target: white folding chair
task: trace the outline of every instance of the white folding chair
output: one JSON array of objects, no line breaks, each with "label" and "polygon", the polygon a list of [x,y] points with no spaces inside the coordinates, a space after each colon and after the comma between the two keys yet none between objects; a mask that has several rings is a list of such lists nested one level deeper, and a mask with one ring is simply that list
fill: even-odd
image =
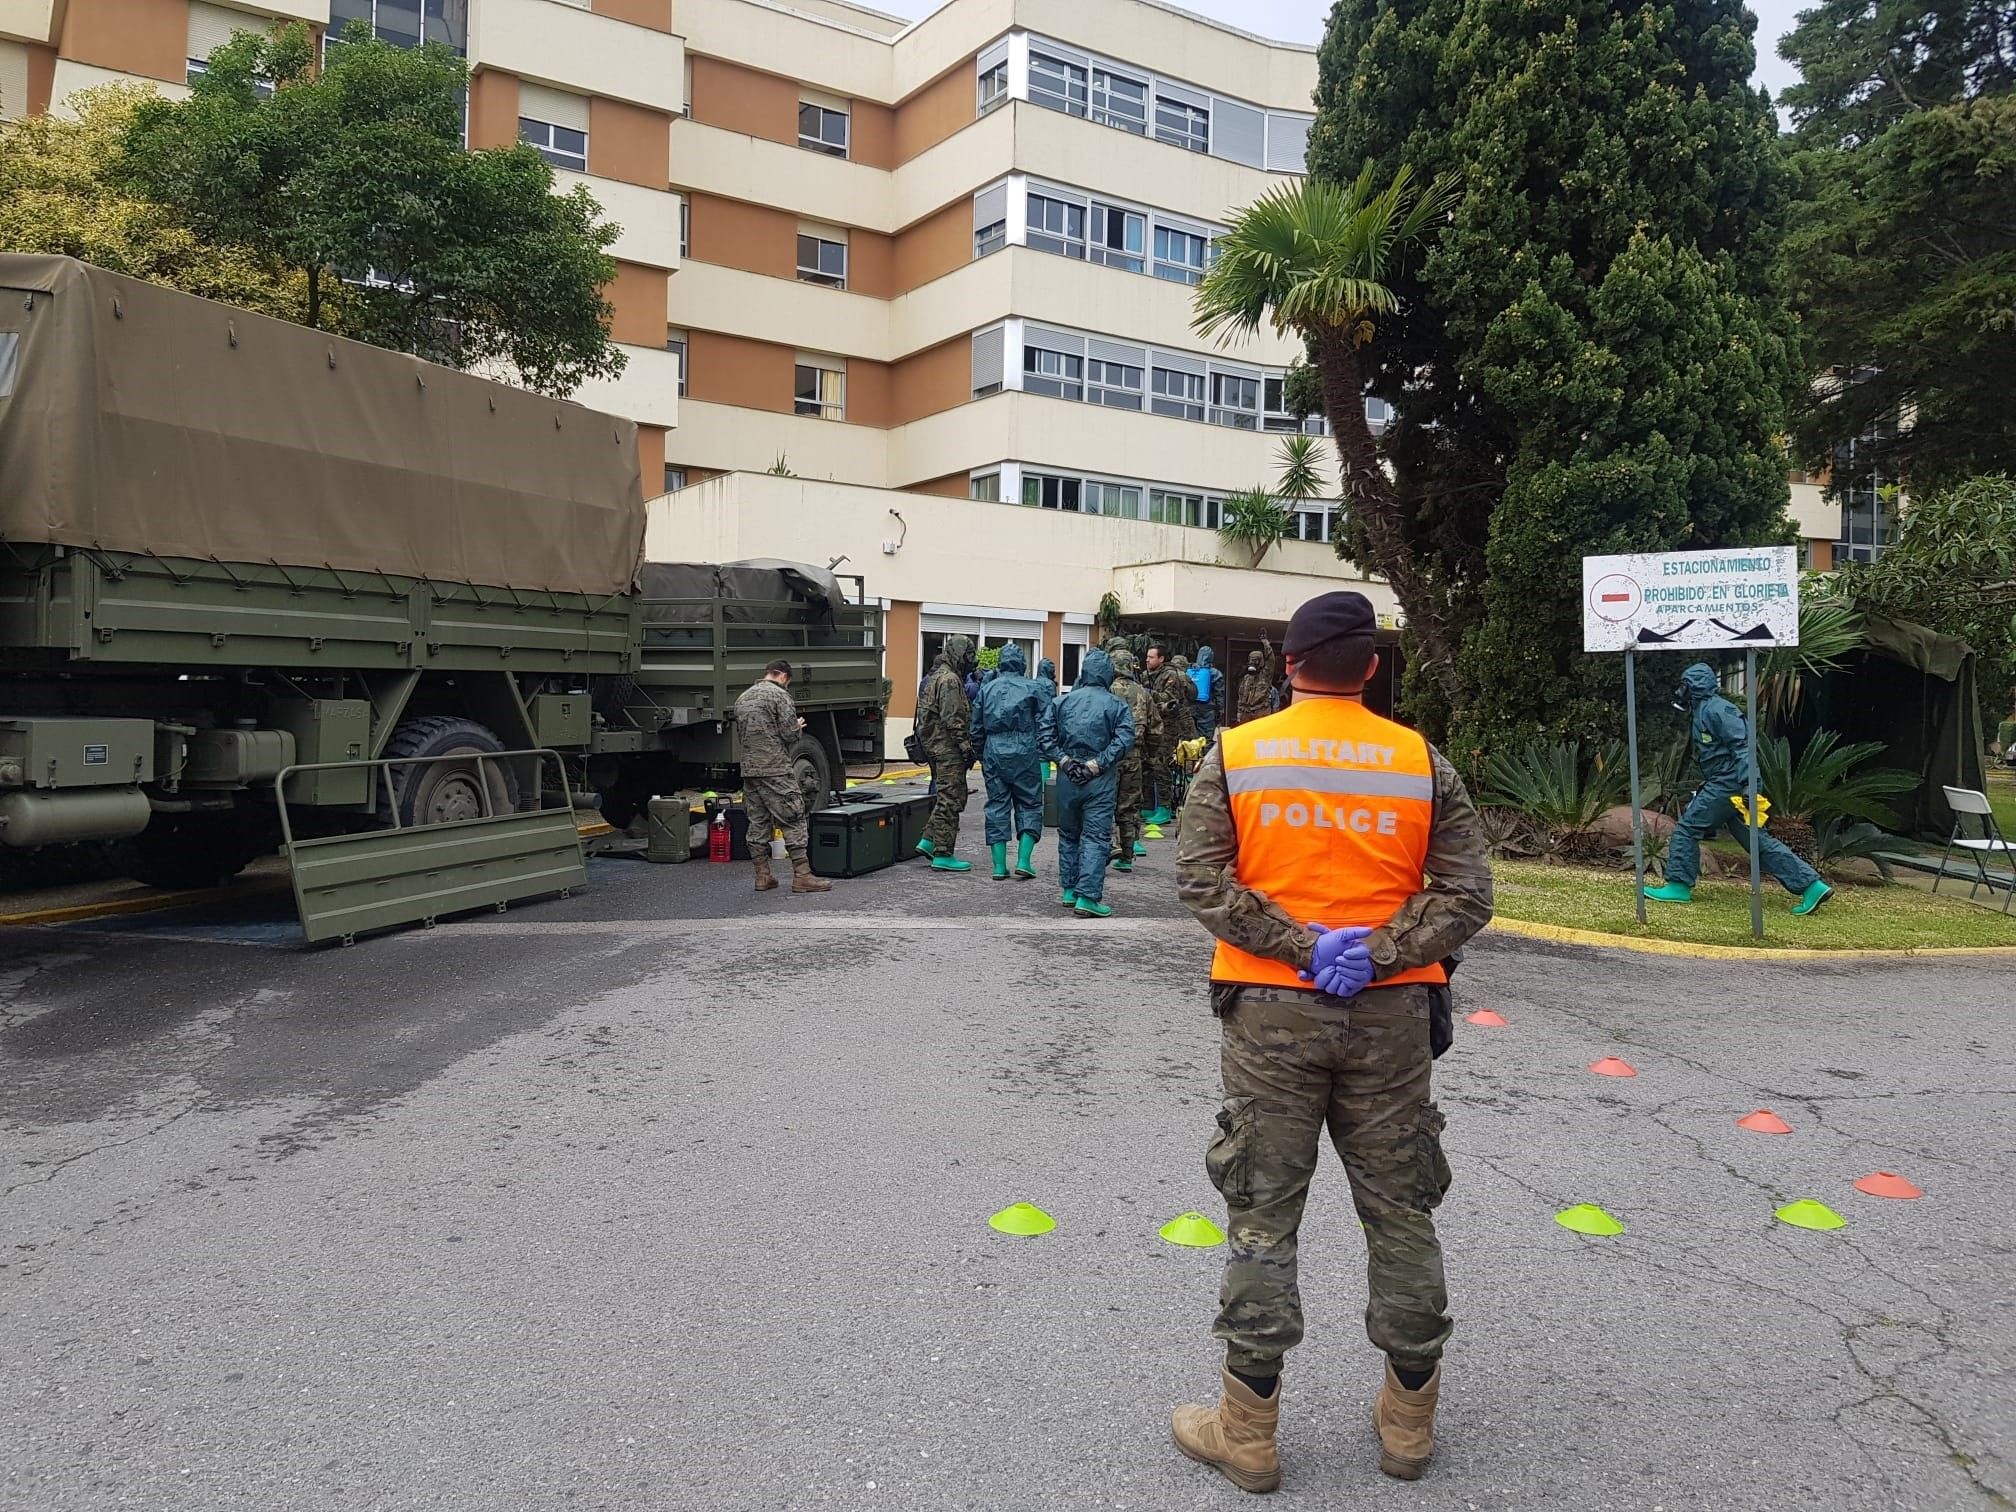
[{"label": "white folding chair", "polygon": [[[1944,851],[1932,891],[1936,893],[1945,873],[1946,861],[1956,847],[1973,859],[1976,872],[1969,894],[1970,901],[1985,884],[1992,892],[1997,883],[1985,866],[1985,856],[1999,855],[2011,866],[2011,874],[2001,881],[2005,891],[2003,913],[2008,914],[2012,900],[2016,900],[2016,851],[2000,832],[1990,801],[1984,792],[1945,786],[1942,792],[1955,817],[1955,824]],[[1969,815],[1979,818],[1982,834],[1979,838],[1965,834]]]}]

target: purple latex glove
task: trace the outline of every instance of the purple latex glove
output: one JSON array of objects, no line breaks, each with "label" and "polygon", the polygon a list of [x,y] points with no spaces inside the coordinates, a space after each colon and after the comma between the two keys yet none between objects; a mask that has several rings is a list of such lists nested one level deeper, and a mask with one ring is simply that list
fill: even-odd
[{"label": "purple latex glove", "polygon": [[1373,931],[1368,927],[1349,927],[1334,929],[1312,921],[1308,926],[1318,937],[1313,948],[1311,969],[1298,973],[1303,981],[1313,983],[1319,991],[1342,997],[1354,996],[1369,984],[1374,973],[1369,951],[1361,942]]}]

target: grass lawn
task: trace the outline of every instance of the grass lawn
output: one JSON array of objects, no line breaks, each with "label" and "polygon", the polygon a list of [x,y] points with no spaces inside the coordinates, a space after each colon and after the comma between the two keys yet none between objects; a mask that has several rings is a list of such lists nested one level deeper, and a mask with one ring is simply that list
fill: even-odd
[{"label": "grass lawn", "polygon": [[[1964,901],[1950,901],[1901,885],[1874,887],[1842,885],[1818,913],[1802,919],[1790,915],[1791,895],[1765,879],[1763,942],[1751,939],[1747,880],[1704,880],[1695,890],[1695,901],[1685,906],[1647,902],[1649,925],[1638,926],[1628,873],[1513,861],[1495,861],[1497,912],[1504,919],[1571,927],[1641,938],[1736,946],[1762,945],[1768,948],[1951,948],[2016,944],[2016,920]],[[2016,788],[2005,790],[2016,809]]]}]

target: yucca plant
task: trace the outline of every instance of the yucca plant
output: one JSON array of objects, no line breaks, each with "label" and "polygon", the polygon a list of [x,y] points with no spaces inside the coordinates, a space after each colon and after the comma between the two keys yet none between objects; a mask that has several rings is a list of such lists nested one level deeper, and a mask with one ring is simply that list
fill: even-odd
[{"label": "yucca plant", "polygon": [[1623,800],[1628,790],[1628,770],[1623,743],[1613,741],[1599,747],[1585,760],[1580,743],[1533,740],[1493,752],[1486,765],[1485,804],[1517,810],[1533,823],[1540,842],[1551,855],[1580,848],[1578,842],[1605,812]]},{"label": "yucca plant", "polygon": [[1783,729],[1796,720],[1807,686],[1863,645],[1863,616],[1848,599],[1832,592],[1808,590],[1802,594],[1799,610],[1799,646],[1769,650],[1760,667],[1758,713],[1763,722],[1759,729]]},{"label": "yucca plant", "polygon": [[1251,565],[1257,568],[1269,550],[1282,539],[1290,523],[1290,512],[1263,488],[1257,487],[1225,498],[1218,535],[1226,544],[1251,552]]},{"label": "yucca plant", "polygon": [[1815,732],[1795,758],[1786,737],[1772,737],[1758,742],[1760,789],[1770,800],[1769,829],[1794,850],[1816,860],[1822,855],[1820,828],[1829,825],[1829,841],[1838,847],[1849,844],[1854,826],[1869,826],[1880,836],[1882,828],[1894,828],[1898,818],[1885,800],[1917,788],[1918,775],[1897,769],[1865,765],[1886,749],[1879,741],[1844,744],[1836,731],[1822,730]]}]

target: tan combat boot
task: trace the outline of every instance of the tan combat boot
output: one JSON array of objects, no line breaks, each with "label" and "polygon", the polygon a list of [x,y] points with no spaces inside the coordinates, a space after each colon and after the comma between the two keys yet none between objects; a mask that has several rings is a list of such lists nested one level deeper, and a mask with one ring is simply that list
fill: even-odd
[{"label": "tan combat boot", "polygon": [[1440,1386],[1440,1365],[1419,1391],[1409,1391],[1402,1386],[1388,1360],[1385,1379],[1374,1405],[1373,1420],[1382,1444],[1380,1469],[1388,1476],[1406,1480],[1419,1480],[1430,1462],[1435,1445],[1434,1421]]},{"label": "tan combat boot", "polygon": [[1216,1467],[1231,1482],[1247,1492],[1264,1493],[1278,1489],[1281,1471],[1275,1444],[1282,1387],[1263,1400],[1228,1370],[1221,1372],[1223,1395],[1215,1409],[1192,1404],[1178,1407],[1172,1417],[1172,1434],[1179,1449],[1193,1460]]},{"label": "tan combat boot", "polygon": [[767,852],[759,853],[752,850],[751,859],[755,875],[755,891],[759,893],[775,889],[779,885],[771,869],[771,859]]},{"label": "tan combat boot", "polygon": [[793,875],[791,891],[795,894],[823,893],[832,891],[832,883],[816,876],[812,871],[806,858],[799,856],[791,859]]}]

